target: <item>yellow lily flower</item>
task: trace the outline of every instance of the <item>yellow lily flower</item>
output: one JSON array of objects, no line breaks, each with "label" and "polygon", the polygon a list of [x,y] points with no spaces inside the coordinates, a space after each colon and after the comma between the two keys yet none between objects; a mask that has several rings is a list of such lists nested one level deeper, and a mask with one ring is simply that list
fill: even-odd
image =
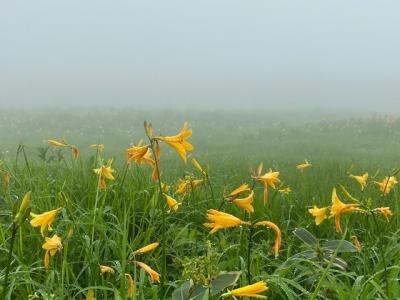
[{"label": "yellow lily flower", "polygon": [[186,163],[187,160],[187,156],[186,151],[193,151],[193,145],[186,141],[192,134],[192,130],[191,130],[187,127],[189,126],[187,122],[185,122],[183,127],[181,131],[176,135],[174,136],[158,137],[154,137],[154,139],[162,141],[166,143],[177,151],[177,152]]},{"label": "yellow lily flower", "polygon": [[76,145],[72,145],[74,146],[71,146],[73,156],[76,161],[79,157],[80,153],[79,149]]},{"label": "yellow lily flower", "polygon": [[207,165],[206,169],[203,169],[199,162],[194,158],[192,159],[192,163],[196,170],[202,174],[202,175],[207,177],[208,170],[208,166]]},{"label": "yellow lily flower", "polygon": [[341,202],[337,195],[335,187],[332,192],[332,205],[330,211],[330,217],[335,217],[335,222],[336,232],[341,232],[340,217],[340,215],[344,213],[351,212],[359,210],[357,207],[360,205],[355,203],[351,204],[345,204]]},{"label": "yellow lily flower", "polygon": [[156,243],[152,243],[137,250],[133,252],[133,255],[138,255],[146,253],[151,251],[155,249],[159,246],[159,243],[155,242]]},{"label": "yellow lily flower", "polygon": [[128,278],[129,282],[129,284],[127,292],[129,298],[132,298],[133,297],[134,289],[134,282],[132,276],[128,273],[124,273],[124,275]]},{"label": "yellow lily flower", "polygon": [[303,170],[312,166],[311,162],[310,164],[306,158],[305,161],[305,162],[301,164],[298,164],[296,167],[296,169],[301,171],[301,172],[305,171]]},{"label": "yellow lily flower", "polygon": [[275,257],[278,257],[281,244],[282,236],[281,231],[278,226],[274,223],[269,221],[260,221],[262,222],[258,222],[254,225],[259,226],[265,226],[273,230],[275,234],[275,243],[273,248],[274,250]]},{"label": "yellow lily flower", "polygon": [[180,179],[179,182],[176,192],[177,193],[182,195],[186,195],[193,187],[193,189],[203,183],[205,181],[202,179],[193,179],[188,176],[183,179]]},{"label": "yellow lily flower", "polygon": [[282,194],[288,194],[292,192],[292,191],[290,187],[285,187],[287,188],[279,189],[278,192],[280,192]]},{"label": "yellow lily flower", "polygon": [[166,194],[164,194],[164,195],[166,199],[167,204],[169,207],[171,209],[175,211],[177,211],[177,210],[182,203],[180,203],[176,200],[170,196]]},{"label": "yellow lily flower", "polygon": [[280,182],[279,176],[280,174],[281,173],[277,171],[273,172],[271,168],[268,172],[261,176],[253,177],[254,178],[257,180],[261,181],[264,185],[264,206],[267,202],[268,196],[268,186],[270,186],[273,188],[275,188],[275,184]]},{"label": "yellow lily flower", "polygon": [[368,172],[366,172],[362,175],[358,175],[360,176],[354,175],[351,174],[350,177],[355,179],[360,185],[361,186],[361,190],[363,191],[367,184],[368,176]]},{"label": "yellow lily flower", "polygon": [[380,191],[385,195],[389,194],[392,189],[398,182],[396,178],[397,177],[392,176],[388,177],[387,175],[381,182],[375,182],[379,187]]},{"label": "yellow lily flower", "polygon": [[46,237],[45,239],[45,243],[42,246],[42,248],[46,250],[44,258],[44,263],[46,270],[47,268],[48,270],[50,257],[51,256],[54,256],[56,252],[61,250],[62,248],[61,238],[57,236],[57,234],[54,235],[54,236],[50,238]]},{"label": "yellow lily flower", "polygon": [[315,216],[315,221],[316,225],[320,225],[323,221],[323,220],[327,218],[327,207],[319,208],[318,207],[314,205],[313,208],[308,209],[308,211],[314,218]]},{"label": "yellow lily flower", "polygon": [[91,144],[90,147],[95,149],[99,151],[100,152],[104,151],[105,145],[103,144]]},{"label": "yellow lily flower", "polygon": [[231,193],[224,197],[225,198],[231,198],[235,199],[236,198],[244,193],[250,192],[251,190],[248,184],[245,183],[243,184],[231,192]]},{"label": "yellow lily flower", "polygon": [[362,248],[361,244],[358,239],[357,236],[353,235],[352,237],[351,235],[351,239],[353,243],[353,244],[357,249],[360,253],[362,249]]},{"label": "yellow lily flower", "polygon": [[240,219],[230,214],[229,214],[212,209],[210,209],[206,212],[208,212],[207,217],[209,221],[214,223],[206,223],[203,225],[211,229],[210,234],[217,232],[219,230],[227,228],[236,227],[242,225],[250,225],[250,223],[248,222],[243,221]]},{"label": "yellow lily flower", "polygon": [[36,214],[31,212],[30,214],[33,219],[30,222],[31,226],[34,227],[41,226],[40,231],[42,236],[44,236],[44,231],[46,227],[48,227],[48,231],[52,231],[52,225],[59,212],[61,211],[61,207],[53,210],[45,212],[41,214]]},{"label": "yellow lily flower", "polygon": [[254,207],[250,204],[253,202],[254,198],[254,192],[252,191],[247,197],[243,198],[237,198],[233,200],[233,203],[238,207],[243,209],[249,213],[253,213],[254,211]]},{"label": "yellow lily flower", "polygon": [[151,150],[149,145],[142,146],[138,146],[132,145],[131,147],[126,150],[127,158],[127,162],[129,165],[134,161],[139,165],[143,162],[147,164],[148,166],[152,167],[155,163],[153,159],[152,160],[152,155]]},{"label": "yellow lily flower", "polygon": [[222,294],[222,297],[234,296],[235,297],[243,297],[258,298],[262,298],[264,299],[268,297],[259,294],[268,290],[268,288],[265,282],[261,281],[254,284],[245,286],[237,289],[232,290],[226,293]]},{"label": "yellow lily flower", "polygon": [[112,168],[112,160],[109,160],[107,166],[102,166],[99,168],[93,170],[95,173],[99,175],[99,179],[100,187],[101,189],[105,189],[107,187],[105,179],[114,180],[114,177],[112,173],[115,171]]},{"label": "yellow lily flower", "polygon": [[389,221],[389,217],[393,215],[392,211],[391,211],[390,207],[378,207],[380,208],[376,208],[373,210],[381,214],[385,217],[387,221]]},{"label": "yellow lily flower", "polygon": [[113,273],[115,272],[113,268],[105,265],[101,265],[99,266],[100,268],[100,274],[109,273]]},{"label": "yellow lily flower", "polygon": [[55,140],[47,140],[48,144],[56,147],[68,147],[69,145],[67,143]]},{"label": "yellow lily flower", "polygon": [[152,281],[159,282],[160,282],[160,275],[149,266],[142,262],[137,261],[136,264],[149,274],[152,280]]}]

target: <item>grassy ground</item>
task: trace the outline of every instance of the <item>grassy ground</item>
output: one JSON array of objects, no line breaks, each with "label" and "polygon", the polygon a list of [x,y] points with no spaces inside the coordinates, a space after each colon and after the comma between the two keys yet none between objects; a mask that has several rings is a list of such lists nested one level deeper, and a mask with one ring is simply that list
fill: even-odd
[{"label": "grassy ground", "polygon": [[[6,293],[8,299],[36,299],[83,299],[94,292],[96,299],[127,298],[129,283],[125,272],[134,277],[136,299],[170,299],[173,291],[189,279],[203,285],[222,272],[242,271],[235,288],[263,280],[270,289],[262,294],[274,299],[395,299],[400,296],[399,194],[397,186],[387,195],[382,195],[374,181],[380,181],[400,167],[400,121],[385,117],[369,116],[362,117],[309,114],[254,112],[151,112],[128,110],[40,111],[1,111],[0,124],[1,174],[11,173],[10,188],[0,190],[1,219],[0,236],[0,279],[3,284],[8,260],[7,256],[12,234],[12,208],[28,191],[32,191],[31,209],[35,214],[62,207],[53,225],[53,232],[45,231],[45,236],[51,237],[55,233],[62,238],[63,249],[50,258],[50,268],[46,271],[43,264],[43,239],[38,228],[32,228],[27,220],[17,228]],[[151,167],[134,165],[125,173],[125,150],[132,143],[146,138],[142,125],[144,120],[150,120],[161,135],[175,135],[188,120],[194,133],[190,140],[195,147],[192,156],[210,167],[209,175],[213,192],[208,184],[201,185],[183,197],[175,192],[179,179],[188,174],[201,177],[188,160],[187,164],[167,145],[161,144],[161,179],[171,186],[170,195],[182,203],[177,211],[168,213],[164,199],[160,199],[157,182],[151,180]],[[266,172],[270,167],[280,171],[280,183],[276,189],[270,189],[267,205],[263,206],[263,187],[259,182],[255,186],[254,213],[250,216],[231,203],[225,203],[221,210],[245,220],[257,221],[270,220],[282,230],[282,245],[277,258],[271,251],[274,244],[274,232],[260,227],[253,228],[246,226],[222,230],[211,235],[205,226],[207,209],[220,207],[223,195],[245,182],[252,184],[248,166],[255,166],[264,161]],[[348,204],[356,201],[346,197],[341,185],[367,209],[389,206],[394,214],[387,220],[380,214],[347,213],[342,216],[343,233],[335,232],[334,219],[327,219],[317,227],[307,209],[315,204],[321,207],[330,205],[332,190],[336,186],[340,200]],[[115,180],[107,182],[107,189],[98,191],[98,177],[92,170],[96,165],[96,151],[88,146],[94,143],[105,143],[105,151],[99,155],[105,159],[114,158]],[[133,264],[130,255],[132,251],[153,242],[160,242],[159,248],[140,256],[141,260],[163,275],[162,283],[152,283],[148,275]],[[323,240],[350,240],[354,234],[362,244],[361,252],[352,252],[354,247],[346,250],[341,241],[339,251],[323,251]],[[81,154],[77,161],[72,158],[70,151],[49,148],[45,140],[62,138],[79,147]],[[321,240],[319,246],[307,245],[292,232],[297,228],[304,228]],[[369,182],[364,192],[350,174],[360,174],[369,172]],[[314,165],[301,173],[294,167],[306,158]],[[99,265],[110,265],[116,272],[100,275]],[[288,185],[293,191],[289,194],[281,194],[277,190]],[[164,257],[167,271],[162,272]],[[302,251],[302,256],[290,258]],[[220,293],[210,298],[218,299]]]}]

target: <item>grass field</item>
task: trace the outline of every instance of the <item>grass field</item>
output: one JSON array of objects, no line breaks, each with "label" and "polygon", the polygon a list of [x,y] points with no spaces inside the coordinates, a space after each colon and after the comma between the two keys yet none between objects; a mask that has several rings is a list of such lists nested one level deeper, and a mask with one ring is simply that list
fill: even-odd
[{"label": "grass field", "polygon": [[[8,299],[203,299],[233,298],[237,288],[263,281],[269,289],[259,294],[273,299],[400,299],[400,235],[399,191],[395,181],[385,180],[388,176],[396,177],[400,164],[400,119],[376,115],[363,116],[317,113],[240,112],[210,111],[192,112],[85,109],[78,112],[72,110],[0,111],[0,168],[2,184],[0,191],[0,256],[2,295]],[[174,136],[187,120],[194,134],[187,140],[194,146],[185,163],[175,150],[162,139],[151,139],[153,150],[160,143],[161,155],[158,160],[152,155],[153,165],[139,164],[134,160],[127,168],[126,149],[143,139],[144,145],[150,143],[142,125],[145,120],[152,122],[156,136]],[[341,232],[337,232],[334,220],[327,209],[327,217],[318,227],[309,211],[314,206],[329,208],[334,187],[342,203],[353,204],[338,213],[341,217]],[[246,182],[254,192],[253,213],[248,213],[233,203],[234,197],[223,197]],[[240,224],[230,217],[220,224],[233,226],[213,233],[206,226],[208,209],[223,211],[251,224]],[[46,227],[42,237],[39,227],[32,227],[29,211],[39,214],[57,209],[51,232]],[[268,182],[268,198],[265,205],[263,179],[259,177],[271,169],[280,172],[275,187]],[[113,159],[114,180],[105,178],[106,188],[101,188],[101,177],[92,170],[105,168],[109,159]],[[46,269],[44,242],[56,234],[62,240],[51,249]],[[152,169],[158,161],[161,183],[171,187],[160,194],[159,180],[152,180]],[[281,245],[276,244],[277,229],[255,223],[269,220],[280,229]],[[134,251],[151,243],[160,243],[153,251],[133,255]],[[360,175],[369,174],[364,190],[351,175]],[[177,192],[179,180],[186,177],[188,184],[184,193]],[[262,161],[265,166],[260,174],[252,177],[248,168],[256,169]],[[32,191],[29,206],[20,208],[22,197]],[[165,193],[177,200],[181,204],[168,207]],[[306,159],[313,165],[301,171],[295,168]],[[67,146],[48,145],[48,139],[67,142]],[[203,173],[193,166],[192,158],[198,159],[203,168]],[[70,148],[74,144],[81,150],[76,160]],[[104,152],[91,148],[90,144],[105,144]],[[375,208],[389,207],[393,215],[386,215]],[[144,267],[138,261],[142,262],[160,274],[160,278]],[[111,267],[113,272],[100,272],[100,265]],[[292,192],[286,194],[281,190],[289,186]],[[251,191],[246,191],[238,199],[248,197]],[[383,183],[382,191],[374,181]],[[197,187],[194,180],[203,180]]]}]

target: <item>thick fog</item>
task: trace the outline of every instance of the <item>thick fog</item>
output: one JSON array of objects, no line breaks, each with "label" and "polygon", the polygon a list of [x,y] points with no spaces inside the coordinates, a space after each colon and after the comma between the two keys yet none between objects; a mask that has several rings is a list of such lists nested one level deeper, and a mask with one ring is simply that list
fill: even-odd
[{"label": "thick fog", "polygon": [[74,0],[62,1],[47,0],[43,1],[0,1],[0,109],[18,105],[94,105],[155,107],[243,108],[330,108],[389,112],[400,111],[400,32],[400,1],[292,1],[237,1],[231,0],[177,1],[126,1]]}]

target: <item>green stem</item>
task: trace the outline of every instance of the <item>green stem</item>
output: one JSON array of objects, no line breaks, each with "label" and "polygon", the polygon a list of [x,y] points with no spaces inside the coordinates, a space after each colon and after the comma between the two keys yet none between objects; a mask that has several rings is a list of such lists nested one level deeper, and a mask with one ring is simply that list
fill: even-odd
[{"label": "green stem", "polygon": [[[162,254],[161,271],[160,294],[163,298],[164,296],[165,288],[166,266],[166,218],[165,211],[164,202],[161,203],[162,209],[162,226],[161,230],[162,238]],[[159,164],[157,156],[154,145],[154,140],[150,139],[150,146],[154,155],[155,166],[156,168],[158,180],[159,192],[159,199],[162,200],[164,196],[163,194],[160,173]]]},{"label": "green stem", "polygon": [[14,222],[13,221],[12,229],[12,233],[11,237],[9,250],[8,254],[7,265],[5,272],[5,274],[3,286],[3,295],[2,299],[6,299],[7,290],[8,280],[9,273],[11,264],[13,247],[14,245],[15,238],[17,231],[18,227],[16,223]]},{"label": "green stem", "polygon": [[339,250],[344,240],[347,233],[348,227],[346,224],[346,228],[341,240],[333,254],[330,260],[321,277],[313,293],[310,297],[309,299],[311,300],[315,300],[317,296],[319,291],[322,287],[322,285],[329,271],[333,264],[333,263],[337,256]]},{"label": "green stem", "polygon": [[92,226],[91,243],[91,254],[93,251],[94,236],[95,228],[95,223],[97,211],[98,200],[99,198],[100,182],[101,174],[99,174],[99,178],[98,179],[96,193],[95,204],[93,214]]},{"label": "green stem", "polygon": [[215,203],[215,199],[213,187],[208,174],[207,173],[206,178],[207,182],[210,189],[211,195],[213,202],[214,203]]},{"label": "green stem", "polygon": [[247,256],[247,279],[249,285],[251,282],[251,249],[252,239],[254,227],[252,226],[250,226],[248,238]]}]

